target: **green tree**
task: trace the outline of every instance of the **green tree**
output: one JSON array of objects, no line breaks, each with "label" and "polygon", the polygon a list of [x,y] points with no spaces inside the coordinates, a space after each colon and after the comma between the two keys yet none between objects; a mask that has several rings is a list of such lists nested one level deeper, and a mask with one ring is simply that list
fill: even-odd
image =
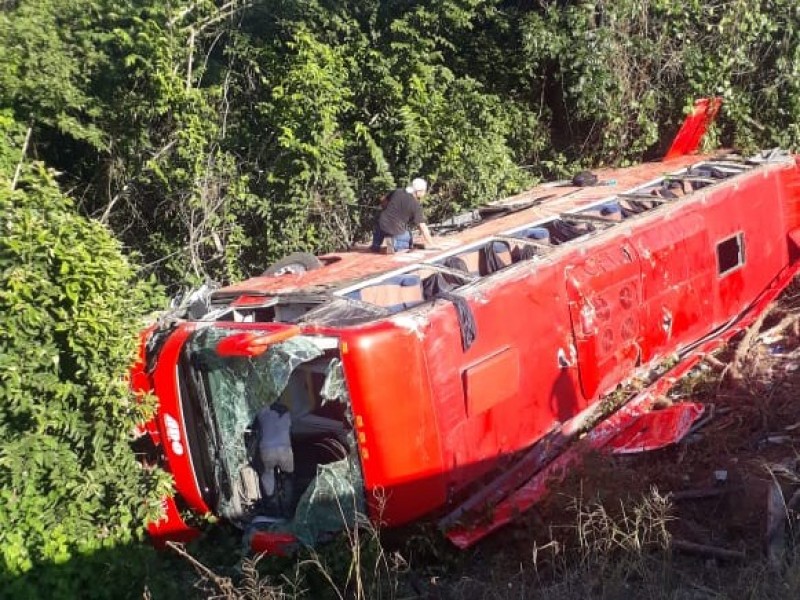
[{"label": "green tree", "polygon": [[431,205],[437,215],[495,199],[530,184],[535,178],[566,174],[581,166],[624,163],[660,156],[695,97],[720,94],[726,99],[723,118],[711,139],[742,146],[796,146],[800,135],[799,10],[792,0],[761,2],[705,0],[511,2],[498,0],[427,0],[413,3],[375,0],[175,1],[78,0],[65,6],[53,0],[23,0],[5,5],[0,20],[0,113],[32,132],[29,153],[64,173],[62,182],[74,190],[80,212],[103,221],[167,283],[180,284],[212,277],[226,281],[259,271],[269,262],[294,249],[321,251],[344,247],[370,228],[380,195],[418,174],[433,180]]},{"label": "green tree", "polygon": [[136,425],[146,420],[149,403],[135,399],[129,390],[125,374],[132,363],[141,316],[159,295],[152,285],[136,281],[136,273],[107,229],[76,214],[71,199],[62,194],[50,174],[40,166],[26,168],[13,191],[9,177],[0,176],[0,210],[4,216],[0,241],[0,561],[0,587],[38,565],[60,562],[136,540],[146,518],[158,515],[160,496],[170,488],[167,479],[142,471],[128,445]]}]

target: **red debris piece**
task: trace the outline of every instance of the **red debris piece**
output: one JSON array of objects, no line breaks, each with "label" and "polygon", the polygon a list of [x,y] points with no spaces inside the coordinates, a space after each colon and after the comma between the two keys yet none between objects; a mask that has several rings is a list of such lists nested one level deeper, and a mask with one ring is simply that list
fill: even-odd
[{"label": "red debris piece", "polygon": [[628,454],[649,451],[659,449],[680,441],[689,431],[694,422],[704,413],[705,408],[701,403],[683,402],[661,410],[654,411],[641,415],[628,427],[609,442],[606,446],[613,454]]},{"label": "red debris piece", "polygon": [[702,139],[706,132],[709,125],[714,121],[722,103],[722,99],[718,97],[698,99],[695,103],[693,112],[686,119],[665,156],[664,161],[696,152]]}]

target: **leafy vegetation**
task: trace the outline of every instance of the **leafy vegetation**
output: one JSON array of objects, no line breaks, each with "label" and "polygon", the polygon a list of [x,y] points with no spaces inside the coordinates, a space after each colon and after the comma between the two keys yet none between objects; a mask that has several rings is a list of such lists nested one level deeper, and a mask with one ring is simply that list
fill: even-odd
[{"label": "leafy vegetation", "polygon": [[[418,174],[432,181],[431,215],[441,216],[516,192],[538,178],[569,174],[579,167],[631,162],[660,155],[695,97],[719,94],[726,100],[723,117],[710,140],[749,149],[760,146],[796,147],[800,141],[800,6],[793,0],[622,0],[513,2],[509,0],[307,0],[135,0],[0,0],[0,275],[0,526],[1,586],[54,566],[65,588],[50,588],[50,594],[70,596],[88,576],[72,564],[103,565],[90,595],[114,595],[115,586],[105,586],[128,564],[128,578],[145,577],[153,557],[140,547],[124,553],[168,483],[138,469],[126,444],[148,405],[131,399],[124,380],[142,315],[162,296],[149,277],[171,288],[208,279],[231,280],[262,270],[268,263],[294,250],[322,251],[345,247],[369,231],[382,193]],[[164,593],[181,583],[164,577]]]},{"label": "leafy vegetation", "polygon": [[414,3],[368,0],[294,2],[180,0],[167,4],[153,1],[79,0],[66,6],[54,0],[4,2],[0,18],[0,110],[21,129],[32,128],[28,153],[63,173],[63,184],[73,190],[80,211],[109,225],[166,283],[177,284],[213,277],[226,280],[249,274],[293,250],[319,251],[345,247],[369,230],[379,196],[419,174],[433,181],[432,214],[441,215],[515,192],[537,177],[566,174],[578,166],[635,161],[660,153],[695,97],[719,93],[725,98],[726,114],[717,133],[727,144],[795,146],[800,135],[798,7],[790,0],[721,2],[717,0],[517,3],[498,0],[452,0]]},{"label": "leafy vegetation", "polygon": [[0,176],[0,209],[4,215],[0,254],[0,470],[0,581],[3,585],[42,562],[65,563],[77,555],[88,554],[132,541],[146,518],[159,515],[160,495],[170,489],[163,477],[142,472],[127,443],[136,424],[146,418],[148,403],[136,400],[128,390],[125,372],[132,361],[140,314],[156,295],[152,286],[135,280],[135,273],[120,251],[119,245],[106,228],[77,214],[70,200],[61,193],[50,174],[39,165],[23,169],[12,191],[9,179]]}]

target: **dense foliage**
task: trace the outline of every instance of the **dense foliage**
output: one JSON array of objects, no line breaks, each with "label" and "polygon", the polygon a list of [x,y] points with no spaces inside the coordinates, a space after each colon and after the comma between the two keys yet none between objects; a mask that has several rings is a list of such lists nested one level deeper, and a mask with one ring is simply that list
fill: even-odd
[{"label": "dense foliage", "polygon": [[800,114],[800,8],[793,0],[579,1],[436,0],[411,3],[391,0],[296,1],[194,0],[121,2],[117,0],[6,0],[0,15],[0,112],[32,132],[29,154],[64,172],[63,182],[74,190],[81,211],[110,225],[124,243],[141,251],[150,267],[172,284],[214,276],[224,280],[248,274],[294,249],[323,250],[345,247],[368,230],[378,199],[388,188],[419,174],[434,182],[431,213],[439,215],[513,192],[540,176],[564,175],[579,164],[621,163],[661,153],[694,98],[717,93],[726,99],[725,115],[716,133],[726,144],[795,146]]},{"label": "dense foliage", "polygon": [[136,424],[142,421],[147,403],[137,401],[128,391],[124,375],[132,360],[141,309],[148,305],[152,286],[134,281],[135,274],[108,229],[77,214],[69,200],[39,165],[21,171],[12,192],[9,179],[0,175],[0,210],[4,216],[0,241],[0,586],[7,587],[10,579],[42,563],[62,563],[71,558],[131,541],[147,516],[159,513],[159,479],[148,477],[136,463],[128,442]]},{"label": "dense foliage", "polygon": [[[800,141],[800,5],[794,0],[539,0],[530,3],[507,0],[170,0],[0,0],[0,278],[0,551],[6,576],[126,542],[151,506],[146,499],[162,481],[149,481],[133,462],[126,444],[142,406],[132,402],[123,382],[140,316],[156,294],[142,280],[152,274],[171,287],[210,278],[229,280],[261,270],[269,262],[295,250],[321,251],[345,247],[368,232],[381,194],[419,174],[433,183],[429,214],[440,216],[515,192],[540,177],[562,176],[581,166],[624,163],[660,155],[695,97],[719,94],[725,99],[724,114],[710,141],[740,146],[797,146]],[[122,251],[142,258],[135,268]]]}]

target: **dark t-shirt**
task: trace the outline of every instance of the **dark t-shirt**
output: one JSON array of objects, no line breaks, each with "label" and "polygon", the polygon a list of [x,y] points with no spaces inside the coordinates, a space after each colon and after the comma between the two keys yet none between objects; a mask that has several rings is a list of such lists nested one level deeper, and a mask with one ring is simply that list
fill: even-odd
[{"label": "dark t-shirt", "polygon": [[379,224],[382,231],[389,235],[399,235],[407,230],[409,222],[418,225],[425,222],[422,208],[419,202],[412,194],[401,188],[393,191],[389,196],[386,206],[382,211],[379,217]]}]

